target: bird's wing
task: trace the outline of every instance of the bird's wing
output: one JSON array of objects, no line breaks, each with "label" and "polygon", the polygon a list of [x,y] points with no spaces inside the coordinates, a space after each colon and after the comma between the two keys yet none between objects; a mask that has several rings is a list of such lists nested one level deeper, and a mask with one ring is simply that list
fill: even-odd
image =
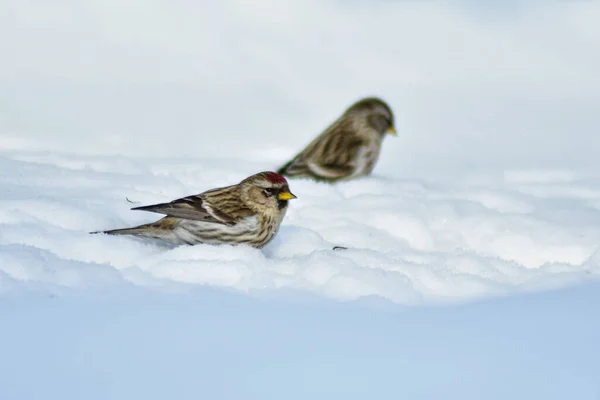
[{"label": "bird's wing", "polygon": [[132,208],[132,210],[140,210],[158,213],[173,217],[201,221],[231,225],[236,222],[235,218],[210,205],[204,197],[204,194],[183,197],[170,202]]},{"label": "bird's wing", "polygon": [[306,168],[315,176],[318,178],[322,178],[328,180],[333,180],[345,177],[349,175],[354,171],[355,167],[351,165],[322,164],[318,164],[310,162],[306,164]]},{"label": "bird's wing", "polygon": [[326,131],[294,158],[280,169],[279,173],[290,176],[307,174],[328,179],[334,179],[344,177],[351,173],[356,167],[354,161],[359,148],[364,144],[364,140],[357,136],[351,126],[347,124],[336,124]]}]

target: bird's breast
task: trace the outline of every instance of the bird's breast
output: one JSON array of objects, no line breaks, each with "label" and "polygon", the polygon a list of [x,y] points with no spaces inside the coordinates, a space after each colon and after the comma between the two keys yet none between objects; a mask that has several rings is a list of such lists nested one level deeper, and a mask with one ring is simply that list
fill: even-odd
[{"label": "bird's breast", "polygon": [[357,153],[355,161],[355,175],[360,175],[371,172],[380,155],[381,145],[379,141],[374,139],[366,142],[364,146],[361,147]]}]

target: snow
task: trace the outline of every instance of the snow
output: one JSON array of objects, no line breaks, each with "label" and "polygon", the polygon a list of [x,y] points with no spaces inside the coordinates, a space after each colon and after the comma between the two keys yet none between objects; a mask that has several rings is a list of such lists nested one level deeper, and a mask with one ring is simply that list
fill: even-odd
[{"label": "snow", "polygon": [[[600,178],[567,171],[509,171],[499,176],[475,176],[395,178],[378,175],[337,185],[318,184],[307,180],[290,180],[291,190],[297,195],[276,238],[261,251],[246,246],[169,246],[158,241],[88,234],[92,231],[130,226],[159,219],[155,214],[129,210],[134,206],[167,201],[214,187],[238,182],[248,174],[277,167],[276,161],[259,163],[230,160],[177,160],[79,156],[68,154],[8,150],[2,153],[3,189],[0,244],[2,248],[0,269],[9,289],[25,283],[55,287],[87,287],[119,282],[141,286],[169,286],[175,283],[221,287],[243,292],[274,292],[303,291],[338,300],[353,300],[366,296],[377,296],[401,304],[420,304],[432,302],[461,301],[486,296],[552,288],[597,279],[600,267],[594,260],[600,244]],[[344,246],[348,250],[334,251],[334,246]]]},{"label": "snow", "polygon": [[[262,398],[564,398],[595,399],[600,397],[597,307],[600,303],[600,138],[597,118],[600,101],[600,39],[598,2],[504,3],[485,8],[470,1],[448,6],[434,2],[253,1],[192,2],[89,0],[48,3],[35,0],[0,4],[0,374],[0,399]],[[387,137],[373,176],[334,185],[290,179],[294,199],[276,238],[262,250],[241,246],[175,246],[124,236],[90,235],[90,231],[126,227],[159,219],[158,215],[129,209],[233,184],[254,173],[280,167],[355,100],[368,94],[384,97],[396,113],[398,137]]]}]

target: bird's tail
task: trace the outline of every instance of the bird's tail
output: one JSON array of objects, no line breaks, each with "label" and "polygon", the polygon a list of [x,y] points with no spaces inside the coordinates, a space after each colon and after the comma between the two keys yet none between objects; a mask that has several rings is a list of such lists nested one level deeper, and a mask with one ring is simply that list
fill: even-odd
[{"label": "bird's tail", "polygon": [[282,166],[277,170],[277,173],[284,176],[291,177],[303,175],[307,173],[306,163],[297,157],[295,157],[289,161]]},{"label": "bird's tail", "polygon": [[138,235],[146,233],[148,229],[148,225],[140,225],[140,226],[129,228],[116,229],[103,231],[95,231],[89,233],[91,234],[100,234],[100,233],[112,235]]},{"label": "bird's tail", "polygon": [[292,162],[293,161],[290,161],[288,162],[279,168],[276,172],[281,175],[286,175],[288,169]]}]

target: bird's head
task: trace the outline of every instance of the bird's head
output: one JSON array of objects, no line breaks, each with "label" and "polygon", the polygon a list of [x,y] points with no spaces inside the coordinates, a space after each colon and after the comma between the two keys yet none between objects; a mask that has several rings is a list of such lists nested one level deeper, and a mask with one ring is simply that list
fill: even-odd
[{"label": "bird's head", "polygon": [[345,113],[347,117],[357,119],[361,124],[365,124],[370,128],[374,130],[383,137],[386,134],[396,135],[396,132],[394,124],[394,115],[391,109],[387,103],[380,99],[375,97],[368,97],[360,100],[356,102],[347,109]]},{"label": "bird's head", "polygon": [[290,191],[287,180],[282,175],[272,172],[267,171],[253,175],[243,180],[240,184],[240,188],[242,200],[254,211],[265,214],[277,214],[286,209],[289,200],[297,198]]}]

